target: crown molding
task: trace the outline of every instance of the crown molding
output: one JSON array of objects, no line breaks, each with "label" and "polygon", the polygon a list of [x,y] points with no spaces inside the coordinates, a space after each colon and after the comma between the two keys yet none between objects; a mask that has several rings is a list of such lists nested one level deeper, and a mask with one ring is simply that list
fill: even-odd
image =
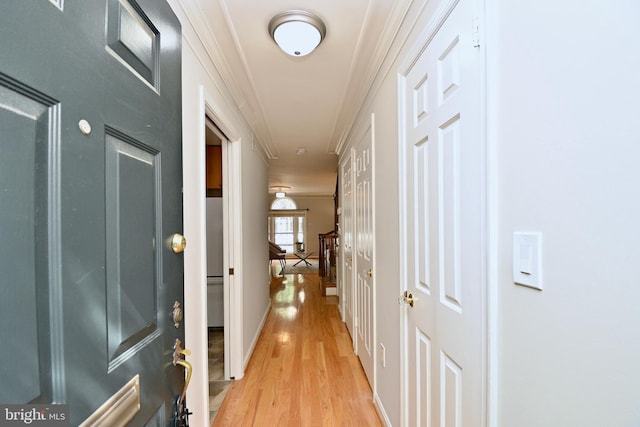
[{"label": "crown molding", "polygon": [[[372,104],[384,81],[393,70],[399,66],[397,63],[399,56],[405,47],[426,9],[431,4],[430,0],[404,0],[404,4],[406,5],[405,12],[400,23],[397,27],[396,34],[390,44],[382,62],[378,68],[373,82],[357,113],[353,116],[353,120],[348,128],[340,138],[338,154],[342,156],[345,149],[349,147],[348,141],[353,137],[354,127],[359,120],[367,120],[368,114]],[[447,0],[442,3],[456,3],[460,0]]]},{"label": "crown molding", "polygon": [[383,65],[389,54],[390,49],[398,36],[401,28],[415,0],[397,0],[393,5],[390,15],[386,22],[380,39],[369,63],[365,69],[367,74],[364,77],[359,79],[360,84],[355,86],[351,94],[345,97],[345,101],[340,110],[340,117],[344,117],[343,126],[337,125],[336,130],[342,129],[344,131],[339,135],[335,133],[331,139],[331,143],[336,142],[335,147],[328,147],[328,151],[334,154],[340,155],[356,121],[362,109],[364,102],[360,103],[346,102],[347,99],[357,99],[366,100],[370,95],[373,90],[376,79],[379,79]]},{"label": "crown molding", "polygon": [[[233,102],[243,120],[252,131],[254,135],[254,139],[261,148],[267,159],[277,158],[277,153],[273,152],[271,141],[265,141],[257,135],[270,135],[262,116],[260,106],[256,109],[260,111],[257,115],[254,106],[257,102],[251,94],[241,89],[245,87],[255,88],[253,82],[247,74],[246,62],[239,51],[245,74],[248,83],[240,81],[233,72],[227,59],[222,52],[222,48],[205,19],[202,11],[193,0],[173,0],[179,6],[186,21],[182,23],[189,25],[203,50],[211,67],[215,69],[224,86],[216,85],[217,89],[222,93],[227,94],[229,99]],[[229,26],[227,12],[223,7],[223,14],[225,21],[225,25]],[[237,38],[232,30],[234,42],[237,46]],[[198,54],[198,59],[204,64],[203,58]],[[211,72],[207,68],[206,72],[211,76]],[[266,129],[266,134],[259,131]],[[193,40],[189,43],[194,46]],[[211,79],[217,83],[217,79]]]}]

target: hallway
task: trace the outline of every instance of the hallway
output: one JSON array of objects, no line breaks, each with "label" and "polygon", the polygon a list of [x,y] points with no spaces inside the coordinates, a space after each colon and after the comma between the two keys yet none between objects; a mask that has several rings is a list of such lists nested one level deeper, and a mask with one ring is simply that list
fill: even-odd
[{"label": "hallway", "polygon": [[322,297],[318,280],[318,273],[310,274],[287,274],[283,276],[273,275],[271,282],[271,310],[243,379],[234,382],[212,426],[380,426],[381,424],[372,401],[372,393],[358,358],[354,353],[349,334],[338,313],[337,296]]}]

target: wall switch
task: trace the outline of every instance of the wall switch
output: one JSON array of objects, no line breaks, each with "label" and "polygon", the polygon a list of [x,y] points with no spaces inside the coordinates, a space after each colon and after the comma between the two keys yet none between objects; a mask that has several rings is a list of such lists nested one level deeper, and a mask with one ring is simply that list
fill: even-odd
[{"label": "wall switch", "polygon": [[513,236],[513,280],[515,284],[526,286],[537,289],[542,290],[542,269],[541,265],[542,255],[542,234],[539,232],[515,232]]},{"label": "wall switch", "polygon": [[380,358],[380,364],[383,366],[381,367],[386,367],[386,351],[385,346],[381,343],[379,344],[380,348],[379,354]]}]

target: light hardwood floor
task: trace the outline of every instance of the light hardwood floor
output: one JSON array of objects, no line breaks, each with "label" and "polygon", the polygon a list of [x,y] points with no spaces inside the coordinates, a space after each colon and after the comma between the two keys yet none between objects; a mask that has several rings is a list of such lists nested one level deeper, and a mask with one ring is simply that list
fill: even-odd
[{"label": "light hardwood floor", "polygon": [[286,274],[282,276],[272,276],[271,291],[272,308],[248,366],[243,379],[234,381],[214,421],[212,426],[268,426],[273,427],[292,426],[382,426],[372,400],[372,393],[360,363],[352,348],[350,336],[337,311],[337,296],[321,297],[317,274]]}]

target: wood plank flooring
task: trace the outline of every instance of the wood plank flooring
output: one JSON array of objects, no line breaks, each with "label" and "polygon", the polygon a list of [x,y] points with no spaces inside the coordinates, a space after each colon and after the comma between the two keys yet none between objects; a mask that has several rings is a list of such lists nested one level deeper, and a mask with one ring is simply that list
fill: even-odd
[{"label": "wood plank flooring", "polygon": [[248,366],[243,379],[234,381],[213,423],[212,427],[227,426],[296,426],[382,426],[372,400],[372,393],[360,363],[353,351],[350,336],[338,313],[337,306],[338,301],[336,296],[322,297],[317,274],[286,274],[282,276],[273,275],[271,284],[272,308]]}]

